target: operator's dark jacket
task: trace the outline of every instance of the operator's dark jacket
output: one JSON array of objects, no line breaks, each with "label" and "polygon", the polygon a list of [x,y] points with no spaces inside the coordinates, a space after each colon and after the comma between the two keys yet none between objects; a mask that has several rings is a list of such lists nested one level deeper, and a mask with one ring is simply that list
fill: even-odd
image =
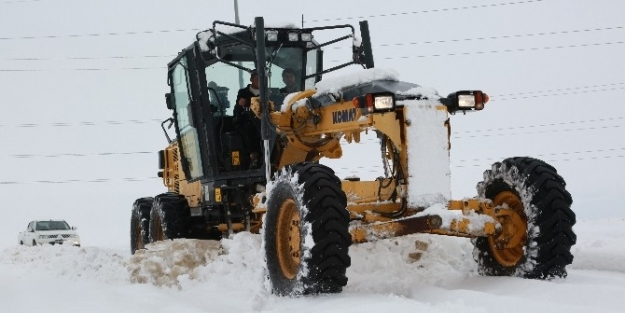
[{"label": "operator's dark jacket", "polygon": [[[247,148],[251,152],[259,152],[261,139],[260,132],[260,120],[249,110],[251,102],[251,98],[257,96],[250,89],[251,85],[248,86],[239,90],[235,106],[233,112],[233,121],[242,135]],[[238,104],[241,98],[247,99],[244,107]]]}]

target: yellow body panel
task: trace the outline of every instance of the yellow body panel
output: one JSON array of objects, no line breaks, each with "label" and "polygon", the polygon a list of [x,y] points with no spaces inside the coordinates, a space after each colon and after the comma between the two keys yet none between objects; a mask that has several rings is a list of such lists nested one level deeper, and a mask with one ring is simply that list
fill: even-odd
[{"label": "yellow body panel", "polygon": [[162,178],[165,186],[169,192],[173,192],[181,194],[186,197],[190,207],[195,207],[199,206],[201,199],[201,185],[200,181],[196,181],[190,183],[185,179],[185,175],[180,162],[180,156],[178,148],[178,142],[174,140],[164,151],[165,157],[164,159],[165,163]]}]

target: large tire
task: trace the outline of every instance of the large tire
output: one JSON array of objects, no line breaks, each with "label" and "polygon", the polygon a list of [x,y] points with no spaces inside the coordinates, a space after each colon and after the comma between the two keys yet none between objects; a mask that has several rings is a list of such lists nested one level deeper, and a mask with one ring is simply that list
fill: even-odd
[{"label": "large tire", "polygon": [[154,200],[152,197],[138,198],[133,204],[130,227],[130,239],[131,253],[134,254],[137,250],[145,248],[145,245],[149,243],[150,211]]},{"label": "large tire", "polygon": [[166,193],[155,196],[150,215],[150,221],[149,236],[150,242],[162,241],[180,238],[187,238],[189,233],[190,223],[190,209],[186,198],[182,195],[174,193]]},{"label": "large tire", "polygon": [[[351,241],[351,236],[348,230],[350,220],[345,193],[341,190],[341,182],[330,168],[314,163],[303,163],[283,172],[269,188],[267,198],[267,213],[265,218],[263,236],[267,267],[272,293],[282,296],[295,296],[303,294],[338,293],[347,282],[346,271],[351,262],[348,252]],[[291,180],[297,176],[297,184]]]},{"label": "large tire", "polygon": [[575,213],[570,209],[572,198],[565,188],[565,182],[553,167],[543,161],[526,157],[515,157],[493,164],[492,169],[484,172],[484,180],[477,185],[479,197],[493,200],[493,205],[504,210],[511,210],[517,221],[513,228],[525,232],[514,246],[498,247],[495,237],[483,237],[474,239],[474,257],[478,264],[478,271],[481,275],[500,276],[514,276],[538,279],[548,279],[556,277],[567,277],[566,266],[572,263],[573,257],[570,250],[577,240],[572,228],[576,221]]}]

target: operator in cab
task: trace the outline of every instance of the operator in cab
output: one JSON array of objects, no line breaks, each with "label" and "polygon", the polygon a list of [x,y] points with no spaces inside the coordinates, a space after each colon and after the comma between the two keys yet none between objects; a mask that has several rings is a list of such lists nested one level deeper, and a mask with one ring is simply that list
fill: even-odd
[{"label": "operator in cab", "polygon": [[236,105],[233,111],[233,121],[237,128],[243,138],[244,144],[249,152],[250,164],[250,168],[256,168],[260,167],[261,144],[260,127],[260,121],[250,109],[251,101],[251,97],[258,97],[260,92],[258,72],[255,70],[250,73],[250,84],[238,91],[236,102]]},{"label": "operator in cab", "polygon": [[293,69],[289,68],[285,68],[282,73],[282,77],[284,84],[285,82],[285,87],[282,88],[278,90],[282,94],[289,94],[298,91],[296,85],[296,81],[295,72]]}]

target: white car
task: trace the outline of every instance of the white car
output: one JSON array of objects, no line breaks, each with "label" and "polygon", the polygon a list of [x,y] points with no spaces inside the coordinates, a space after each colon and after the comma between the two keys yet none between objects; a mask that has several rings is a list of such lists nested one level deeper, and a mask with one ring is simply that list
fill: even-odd
[{"label": "white car", "polygon": [[19,233],[18,238],[19,245],[25,245],[32,246],[46,244],[59,244],[76,246],[80,247],[80,238],[76,231],[76,227],[71,227],[63,220],[39,220],[35,221],[31,221],[27,226],[27,230]]}]

